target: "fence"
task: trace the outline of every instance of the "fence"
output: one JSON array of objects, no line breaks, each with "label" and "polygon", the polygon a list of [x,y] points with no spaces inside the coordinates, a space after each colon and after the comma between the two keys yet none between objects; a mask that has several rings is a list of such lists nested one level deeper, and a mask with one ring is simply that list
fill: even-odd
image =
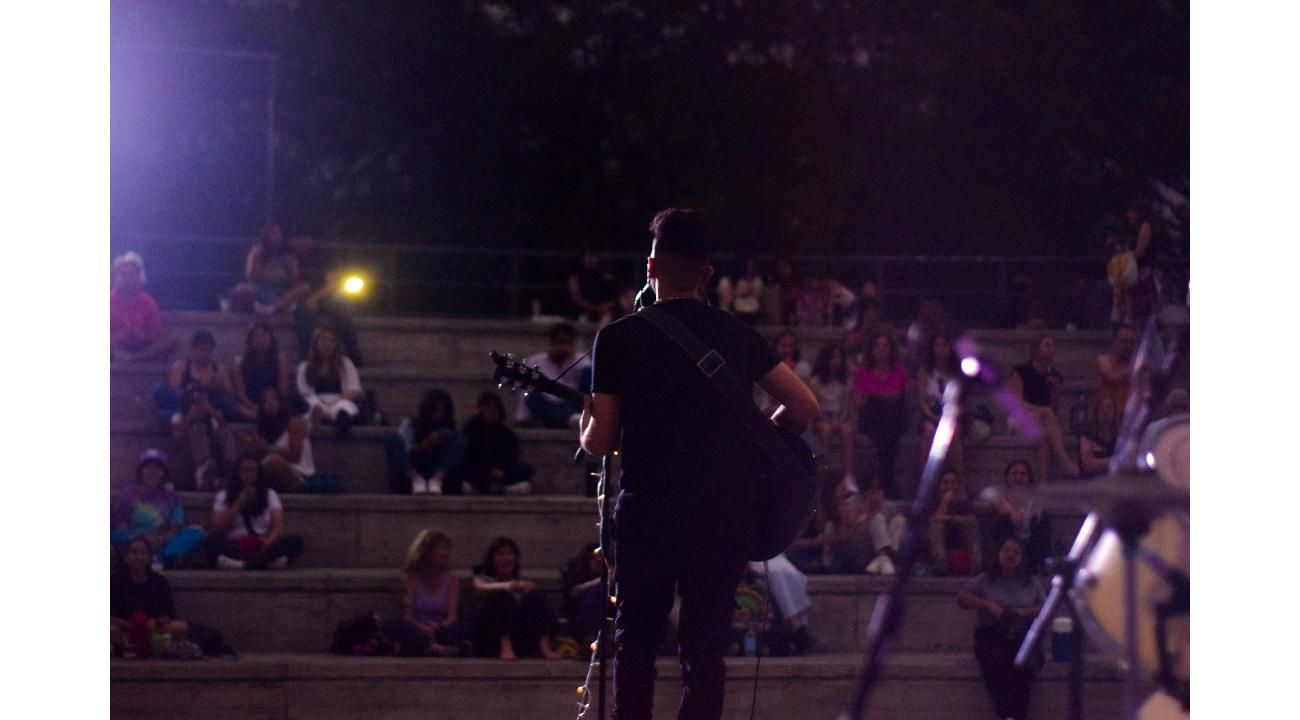
[{"label": "fence", "polygon": [[[366,275],[370,289],[360,308],[362,313],[507,318],[527,317],[536,301],[546,313],[567,313],[569,305],[565,281],[579,261],[570,251],[527,248],[486,248],[384,244],[321,243],[340,264]],[[807,271],[826,265],[839,280],[852,285],[874,280],[883,295],[889,318],[910,318],[921,298],[931,295],[941,298],[953,319],[974,326],[996,326],[1000,312],[1016,298],[1016,276],[1028,276],[1034,296],[1043,300],[1049,320],[1057,324],[1074,322],[1082,327],[1101,326],[1087,318],[1109,310],[1109,292],[1104,280],[1105,257],[1002,256],[792,255],[795,264]],[[145,257],[151,292],[167,309],[216,310],[219,298],[241,279],[250,238],[200,235],[121,233],[110,239],[113,255],[132,249]],[[612,252],[604,255],[608,266],[622,282],[638,288],[644,280],[644,253]],[[724,255],[718,259],[724,268],[732,264]]]}]

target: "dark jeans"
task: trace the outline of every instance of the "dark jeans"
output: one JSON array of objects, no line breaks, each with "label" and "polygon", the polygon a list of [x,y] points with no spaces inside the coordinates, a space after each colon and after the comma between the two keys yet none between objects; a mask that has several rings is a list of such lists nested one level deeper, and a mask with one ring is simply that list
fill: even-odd
[{"label": "dark jeans", "polygon": [[[569,418],[576,413],[581,413],[582,408],[557,399],[539,392],[533,392],[526,395],[524,401],[530,412],[533,419],[541,423],[545,428],[560,429],[569,427]],[[579,375],[578,385],[584,392],[589,390],[591,383],[591,368],[587,367],[577,371]]]},{"label": "dark jeans", "polygon": [[[466,451],[467,443],[463,433],[457,432],[451,442],[439,449],[423,449],[412,452],[401,433],[393,432],[385,437],[385,448],[391,488],[393,492],[401,494],[410,494],[412,489],[408,473],[412,469],[422,477],[428,478],[441,471],[446,472],[449,479],[456,479]],[[444,486],[444,490],[452,489]]]},{"label": "dark jeans", "polygon": [[997,717],[1024,720],[1028,717],[1029,700],[1036,672],[1033,661],[1020,670],[1014,666],[1014,659],[1019,647],[1019,641],[1010,641],[994,626],[976,627],[974,635],[974,650],[984,683],[993,701]]},{"label": "dark jeans", "polygon": [[586,639],[593,638],[600,629],[606,604],[604,589],[600,584],[596,584],[583,593],[578,599],[569,602],[566,614],[570,634],[581,642]]},{"label": "dark jeans", "polygon": [[556,619],[541,591],[534,590],[518,598],[512,592],[494,591],[487,593],[482,600],[474,642],[476,654],[483,657],[499,657],[502,637],[509,637],[516,656],[536,656],[540,654],[540,642],[556,626]]},{"label": "dark jeans", "polygon": [[440,645],[451,647],[458,647],[464,642],[473,637],[473,628],[463,617],[459,617],[447,626],[440,627],[431,635],[412,621],[399,618],[390,619],[383,622],[381,628],[383,633],[397,645],[396,654],[403,656],[418,656],[426,654],[430,646],[435,642]]},{"label": "dark jeans", "polygon": [[294,321],[300,358],[309,357],[311,339],[317,326],[326,326],[335,330],[343,350],[357,368],[363,367],[363,358],[357,342],[357,335],[352,321],[350,303],[345,299],[335,296],[324,300],[318,313],[310,313],[301,302],[294,309]]},{"label": "dark jeans", "polygon": [[875,453],[877,474],[876,479],[888,498],[896,498],[900,495],[895,488],[895,473],[898,445],[905,428],[905,412],[901,397],[892,399],[877,395],[869,395],[864,406],[859,412],[858,431],[870,437]]},{"label": "dark jeans", "polygon": [[[736,588],[746,566],[744,549],[736,540],[737,530],[725,528],[727,514],[713,521],[637,506],[623,495],[615,514],[616,565],[615,592],[619,605],[616,621],[614,682],[615,708],[612,716],[618,720],[646,720],[652,717],[656,650],[664,640],[675,587],[681,598],[678,655],[682,671],[683,691],[678,716],[680,720],[716,720],[721,717],[724,695],[725,669],[723,658],[728,643]],[[727,513],[745,517],[744,513]]]},{"label": "dark jeans", "polygon": [[503,488],[523,482],[531,481],[535,470],[531,465],[521,463],[506,469],[504,478],[496,481],[491,475],[490,469],[482,467],[468,466],[464,467],[463,478],[464,482],[475,487],[481,494],[500,494]]},{"label": "dark jeans", "polygon": [[223,538],[219,539],[209,538],[207,549],[210,560],[215,564],[217,555],[224,555],[231,558],[245,561],[247,569],[264,569],[272,562],[281,557],[286,557],[291,561],[303,552],[304,544],[300,536],[280,536],[273,544],[266,545],[254,552],[244,552],[236,542]]},{"label": "dark jeans", "polygon": [[[169,385],[165,383],[158,383],[153,390],[153,398],[158,410],[159,419],[164,429],[169,429],[173,415],[180,413],[182,408],[181,396]],[[228,422],[241,422],[238,400],[231,394],[219,392],[210,392],[209,401],[212,406],[219,411]]]}]

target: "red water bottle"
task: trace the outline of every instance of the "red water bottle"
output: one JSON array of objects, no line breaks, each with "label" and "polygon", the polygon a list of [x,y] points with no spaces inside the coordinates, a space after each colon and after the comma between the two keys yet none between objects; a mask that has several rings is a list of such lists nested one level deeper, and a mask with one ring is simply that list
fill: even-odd
[{"label": "red water bottle", "polygon": [[131,621],[130,642],[137,658],[145,658],[150,656],[152,649],[149,640],[148,619],[143,609],[137,609],[133,615]]}]

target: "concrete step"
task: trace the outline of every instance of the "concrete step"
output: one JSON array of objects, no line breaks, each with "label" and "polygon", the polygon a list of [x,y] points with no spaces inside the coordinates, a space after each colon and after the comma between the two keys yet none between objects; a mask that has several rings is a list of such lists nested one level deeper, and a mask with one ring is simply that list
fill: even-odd
[{"label": "concrete step", "polygon": [[[248,572],[197,570],[167,572],[180,616],[221,629],[237,652],[304,652],[325,651],[336,624],[363,612],[375,611],[386,617],[401,614],[397,569],[294,569],[277,572]],[[875,576],[810,576],[807,590],[813,603],[809,623],[818,641],[817,653],[853,652],[865,649],[865,633],[877,600],[890,589],[893,580]],[[902,631],[894,647],[902,651],[970,651],[974,613],[959,608],[954,597],[969,579],[921,577],[911,583]],[[528,561],[529,546],[524,545],[526,567],[533,568],[524,575],[537,581],[558,613],[560,588],[558,571]],[[467,612],[473,603],[468,571],[456,571],[463,579],[462,596]],[[457,546],[459,557],[473,551]]]},{"label": "concrete step", "polygon": [[[341,437],[331,428],[317,427],[312,432],[313,457],[317,471],[335,474],[350,492],[382,494],[390,491],[384,447],[384,437],[396,431],[396,427],[354,427],[349,436]],[[558,494],[581,495],[587,491],[587,463],[575,464],[572,459],[577,446],[577,431],[520,428],[515,431],[519,436],[522,460],[534,466],[533,492],[537,494]],[[148,447],[158,447],[173,452],[172,438],[147,421],[114,421],[110,427],[110,477],[114,488],[133,480],[139,453]],[[193,488],[192,471],[185,462],[186,453],[175,452],[177,489]],[[236,425],[233,429],[236,438],[253,427]]]},{"label": "concrete step", "polygon": [[[457,542],[453,566],[467,569],[480,561],[479,553],[494,538],[503,534],[514,538],[527,552],[527,567],[555,569],[564,565],[585,543],[596,541],[597,509],[595,499],[575,496],[490,497],[406,496],[353,494],[332,495],[285,494],[282,499],[286,509],[286,523],[291,533],[302,536],[307,548],[296,565],[313,568],[395,568],[401,566],[408,544],[421,529],[432,528],[445,532]],[[208,525],[214,493],[186,492],[182,494],[188,523]],[[1050,517],[1055,546],[1067,548],[1081,521],[1077,516],[1057,515]]]},{"label": "concrete step", "polygon": [[[245,654],[239,658],[196,661],[112,660],[110,667],[111,718],[148,720],[257,718],[267,720],[382,718],[389,720],[426,720],[434,717],[473,720],[564,718],[577,714],[575,689],[582,685],[587,663],[573,661],[407,658],[359,658],[312,654]],[[867,706],[867,716],[877,720],[942,720],[993,717],[993,708],[970,653],[894,653]],[[822,655],[799,658],[764,658],[758,671],[757,714],[764,718],[830,718],[839,715],[856,688],[861,659],[858,655]],[[1121,713],[1121,679],[1113,665],[1093,662],[1085,673],[1085,718],[1117,718]],[[750,718],[756,667],[752,658],[728,658],[725,720]],[[1048,663],[1034,687],[1030,710],[1032,717],[1062,717],[1066,715],[1067,667]],[[680,698],[680,672],[674,659],[659,659],[655,703],[661,716],[672,716]]]},{"label": "concrete step", "polygon": [[[370,316],[355,319],[360,345],[368,365],[437,368],[447,372],[479,372],[491,350],[527,355],[545,348],[549,322]],[[184,343],[196,329],[208,329],[216,336],[218,360],[228,361],[242,352],[251,316],[210,312],[166,312],[163,325],[177,333]],[[1056,361],[1067,380],[1095,378],[1095,356],[1109,348],[1110,338],[1108,331],[1082,330],[1053,330],[1056,343]],[[1008,369],[1029,358],[1031,344],[1039,334],[1036,330],[970,329],[970,336],[980,345],[986,356]],[[844,331],[831,328],[797,328],[802,356],[812,362],[824,341],[843,339]],[[296,357],[296,339],[288,319],[271,321],[281,349]],[[581,346],[589,347],[595,331],[589,326],[579,326]],[[772,338],[783,329],[774,325],[757,328],[765,337]]]}]

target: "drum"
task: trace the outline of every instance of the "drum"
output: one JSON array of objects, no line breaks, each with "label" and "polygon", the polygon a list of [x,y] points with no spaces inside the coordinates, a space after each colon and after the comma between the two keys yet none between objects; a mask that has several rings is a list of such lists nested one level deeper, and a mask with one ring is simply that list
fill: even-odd
[{"label": "drum", "polygon": [[1166,484],[1184,491],[1190,491],[1190,422],[1188,414],[1164,418],[1151,424],[1144,433],[1139,444],[1138,463],[1142,469],[1153,470]]}]

